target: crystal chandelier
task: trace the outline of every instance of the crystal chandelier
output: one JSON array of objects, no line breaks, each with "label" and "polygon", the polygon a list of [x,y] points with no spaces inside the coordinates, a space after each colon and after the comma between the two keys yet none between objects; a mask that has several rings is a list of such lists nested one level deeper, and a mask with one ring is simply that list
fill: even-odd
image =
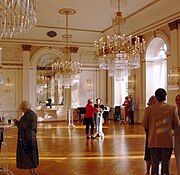
[{"label": "crystal chandelier", "polygon": [[170,74],[168,76],[168,90],[180,90],[180,67],[177,67],[173,65],[171,69],[170,70]]},{"label": "crystal chandelier", "polygon": [[22,32],[27,32],[30,28],[34,27],[37,21],[35,4],[35,0],[0,0],[0,37],[3,38],[11,38],[17,34],[21,33]]},{"label": "crystal chandelier", "polygon": [[66,43],[66,46],[63,51],[64,57],[63,55],[63,59],[56,59],[56,60],[52,65],[52,70],[55,75],[56,80],[60,80],[59,81],[64,87],[65,88],[71,88],[69,87],[79,82],[79,75],[81,67],[81,64],[77,61],[73,61],[71,57],[71,53],[70,49],[68,45],[69,41],[72,37],[72,35],[68,33],[68,15],[72,15],[76,13],[76,11],[72,9],[66,8],[64,9],[60,9],[59,12],[61,14],[66,15],[66,35],[65,33],[62,37],[65,39]]},{"label": "crystal chandelier", "polygon": [[94,58],[95,60],[99,60],[99,65],[100,69],[109,69],[110,71],[109,75],[112,76],[122,76],[126,74],[126,75],[130,74],[126,70],[132,69],[139,68],[140,64],[140,55],[145,52],[144,51],[145,47],[145,43],[144,38],[143,40],[141,36],[132,37],[134,36],[127,36],[123,34],[123,30],[125,27],[125,20],[122,16],[122,12],[120,12],[120,0],[118,0],[118,10],[115,15],[115,17],[112,21],[113,29],[115,33],[115,35],[111,36],[103,37],[98,41],[94,41]]}]

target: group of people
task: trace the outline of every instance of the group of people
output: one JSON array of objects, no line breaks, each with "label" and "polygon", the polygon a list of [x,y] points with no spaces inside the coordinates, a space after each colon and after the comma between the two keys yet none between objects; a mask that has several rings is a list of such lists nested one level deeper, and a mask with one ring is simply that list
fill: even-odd
[{"label": "group of people", "polygon": [[124,106],[125,113],[125,117],[124,115],[125,118],[125,121],[131,123],[129,124],[134,124],[134,118],[135,104],[134,97],[133,99],[132,95],[128,95],[130,96],[126,96],[125,99],[124,103],[121,105]]},{"label": "group of people", "polygon": [[[145,159],[147,163],[147,174],[156,175],[160,174],[159,173],[159,166],[161,162],[161,174],[164,175],[169,175],[169,168],[171,156],[173,151],[174,143],[173,141],[174,137],[174,132],[175,134],[175,149],[177,173],[179,175],[180,173],[180,153],[178,149],[178,145],[180,142],[179,136],[180,134],[179,117],[180,119],[180,95],[177,95],[176,98],[177,110],[175,106],[167,104],[166,101],[165,103],[167,94],[165,90],[161,88],[160,88],[155,91],[155,96],[151,96],[148,103],[148,107],[145,110],[142,123],[145,129],[146,134]],[[150,171],[151,168],[151,173]]]},{"label": "group of people", "polygon": [[[173,106],[166,103],[166,96],[167,94],[165,90],[160,88],[155,91],[155,96],[153,96],[149,99],[148,106],[145,110],[143,118],[143,125],[145,129],[146,135],[145,159],[147,162],[147,174],[150,174],[150,168],[151,170],[151,175],[159,175],[159,164],[162,163],[161,174],[164,175],[169,175],[169,166],[174,144],[173,142],[174,132],[175,134],[175,149],[177,172],[178,175],[180,174],[180,152],[179,148],[180,140],[180,125],[179,121],[180,113],[180,95],[177,95],[176,98],[177,109]],[[39,165],[39,158],[37,142],[36,138],[37,126],[37,116],[31,109],[31,107],[28,101],[24,101],[20,104],[19,109],[24,113],[20,120],[14,119],[14,122],[18,129],[17,157],[16,162],[18,168],[25,169],[29,169],[29,175],[37,175],[34,169]],[[85,121],[86,127],[86,139],[95,139],[94,134],[94,117],[97,117],[98,112],[103,112],[104,108],[104,104],[101,104],[101,98],[96,98],[96,104],[93,105],[92,99],[87,100]],[[127,110],[131,120],[132,124],[134,123],[134,113],[130,113],[134,110],[134,102],[133,98],[130,96],[125,99],[124,107],[129,106]],[[131,104],[133,107],[130,109]],[[128,103],[128,105],[125,104]]]},{"label": "group of people", "polygon": [[[104,108],[104,106],[105,105],[101,104],[101,99],[99,98],[96,99],[96,104],[93,105],[93,101],[92,99],[88,99],[86,107],[86,114],[84,118],[85,123],[86,127],[86,138],[89,139],[95,139],[96,137],[94,135],[94,123],[96,123],[96,128],[98,124],[96,121],[98,120],[96,120],[98,116],[97,115],[98,112],[103,112]],[[91,130],[89,132],[89,126],[91,126]]]}]

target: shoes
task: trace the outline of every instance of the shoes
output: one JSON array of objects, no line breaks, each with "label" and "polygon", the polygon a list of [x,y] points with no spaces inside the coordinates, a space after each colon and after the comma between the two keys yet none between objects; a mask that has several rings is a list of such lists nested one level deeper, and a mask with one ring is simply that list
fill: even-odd
[{"label": "shoes", "polygon": [[96,137],[92,136],[91,135],[91,139],[96,139]]},{"label": "shoes", "polygon": [[86,139],[91,139],[91,137],[89,136],[87,136]]},{"label": "shoes", "polygon": [[99,132],[96,137],[100,137],[100,136]]}]

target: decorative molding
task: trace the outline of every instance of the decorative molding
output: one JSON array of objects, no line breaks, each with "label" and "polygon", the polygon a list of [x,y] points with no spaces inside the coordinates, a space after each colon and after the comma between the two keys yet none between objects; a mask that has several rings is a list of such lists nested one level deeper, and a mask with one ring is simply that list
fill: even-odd
[{"label": "decorative molding", "polygon": [[[73,31],[86,32],[90,32],[101,33],[104,31],[94,30],[84,29],[72,28],[68,28],[69,31]],[[36,25],[36,27],[41,28],[55,29],[61,30],[65,30],[67,28],[63,27],[55,27],[57,26],[54,27],[50,26]]]},{"label": "decorative molding", "polygon": [[2,59],[3,63],[8,62],[21,63],[22,61],[22,50],[19,48],[11,48],[5,47],[5,48],[3,47],[2,55]]},{"label": "decorative molding", "polygon": [[30,51],[31,47],[31,45],[22,45],[23,52],[24,51]]},{"label": "decorative molding", "polygon": [[[66,46],[64,45],[66,44],[61,41],[55,40],[51,41],[53,40],[44,40],[28,39],[29,40],[25,39],[12,39],[14,40],[2,39],[4,40],[0,40],[0,43],[4,43],[17,44],[23,44],[25,42],[31,45],[38,46],[42,46],[40,47],[47,46],[55,47]],[[91,42],[93,43],[87,42],[72,42],[72,45],[77,45],[83,47],[89,47],[87,48],[92,47],[92,48],[94,47],[93,44],[95,43]],[[69,46],[71,45],[70,43]]]},{"label": "decorative molding", "polygon": [[179,28],[180,23],[180,19],[178,19],[172,22],[168,23],[168,25],[171,31]]},{"label": "decorative molding", "polygon": [[[180,16],[180,14],[178,11],[177,13],[170,15],[169,16],[159,20],[155,22],[150,24],[150,25],[145,26],[135,31],[128,34],[129,35],[135,35],[142,34],[142,35],[148,32],[156,30],[158,28],[160,28],[168,24],[168,22],[170,22],[176,20],[180,18],[179,14]],[[179,16],[176,16],[177,15]]]},{"label": "decorative molding", "polygon": [[[131,17],[144,10],[153,5],[159,1],[161,0],[154,0],[154,1],[146,5],[133,13],[129,15],[124,18],[126,20]],[[102,33],[106,32],[107,31],[113,27],[111,26],[102,31]]]},{"label": "decorative molding", "polygon": [[71,53],[77,53],[77,52],[79,48],[80,47],[69,47]]}]

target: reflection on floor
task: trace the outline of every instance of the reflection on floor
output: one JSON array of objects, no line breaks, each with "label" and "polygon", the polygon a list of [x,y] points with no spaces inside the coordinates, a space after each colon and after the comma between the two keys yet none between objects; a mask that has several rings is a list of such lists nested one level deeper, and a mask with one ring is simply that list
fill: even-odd
[{"label": "reflection on floor", "polygon": [[[40,154],[40,165],[37,170],[39,175],[91,175],[89,174],[98,175],[145,175],[145,163],[143,159],[144,155],[144,147],[145,137],[143,129],[141,125],[136,125],[132,126],[128,125],[121,125],[112,121],[107,121],[105,124],[103,129],[105,136],[104,140],[100,139],[94,140],[86,140],[84,135],[85,131],[85,125],[79,125],[73,130],[68,129],[67,123],[63,122],[41,123],[38,124],[38,131],[37,135]],[[15,163],[16,140],[17,138],[17,128],[12,128],[8,130],[8,136],[7,143],[8,147],[9,163],[9,169],[16,175],[27,175],[26,171],[17,169]],[[171,174],[174,174],[175,168],[175,160],[173,155],[171,163]],[[1,163],[2,161],[2,154],[1,156]]]}]

